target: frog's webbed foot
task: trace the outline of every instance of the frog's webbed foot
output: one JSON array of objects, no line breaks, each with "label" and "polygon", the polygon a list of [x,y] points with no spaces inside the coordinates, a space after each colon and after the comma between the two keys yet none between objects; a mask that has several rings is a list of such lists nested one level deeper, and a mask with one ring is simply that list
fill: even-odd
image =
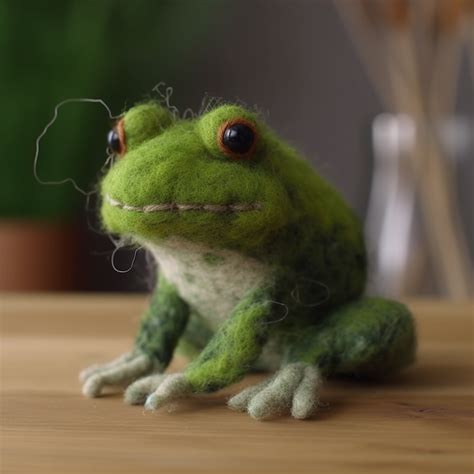
[{"label": "frog's webbed foot", "polygon": [[175,373],[173,374],[156,374],[141,378],[129,386],[125,392],[124,399],[126,403],[137,405],[138,404],[144,404],[146,410],[155,410],[178,399],[188,396],[193,392],[190,384],[182,373]]},{"label": "frog's webbed foot", "polygon": [[160,369],[150,356],[143,354],[131,352],[123,355],[116,359],[106,364],[92,366],[82,371],[79,377],[83,384],[82,392],[89,397],[96,397],[100,395],[103,387],[108,386],[124,386],[134,381],[145,374],[158,371]]},{"label": "frog's webbed foot", "polygon": [[310,417],[317,409],[319,404],[319,391],[322,383],[322,379],[317,367],[301,363],[291,363],[281,369],[272,377],[259,384],[247,388],[230,399],[228,403],[229,407],[235,410],[248,412],[251,417],[261,420],[269,418],[289,412],[294,418],[303,419]]}]

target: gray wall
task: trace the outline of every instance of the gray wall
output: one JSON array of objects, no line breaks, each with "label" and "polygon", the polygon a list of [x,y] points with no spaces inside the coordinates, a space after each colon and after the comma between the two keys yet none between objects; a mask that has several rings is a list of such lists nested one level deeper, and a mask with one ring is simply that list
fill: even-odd
[{"label": "gray wall", "polygon": [[204,91],[230,100],[239,99],[251,106],[255,105],[261,110],[271,126],[281,135],[305,154],[321,173],[337,184],[345,195],[361,213],[364,208],[367,192],[367,171],[370,167],[370,159],[367,152],[369,124],[372,117],[380,111],[381,107],[371,88],[331,0],[312,1],[304,0],[248,0],[237,2],[227,16],[220,11],[216,18],[216,23],[227,22],[216,26],[218,33],[199,54],[191,84],[185,82],[176,89],[176,96],[180,95],[183,89],[191,86],[194,94],[199,96]]}]

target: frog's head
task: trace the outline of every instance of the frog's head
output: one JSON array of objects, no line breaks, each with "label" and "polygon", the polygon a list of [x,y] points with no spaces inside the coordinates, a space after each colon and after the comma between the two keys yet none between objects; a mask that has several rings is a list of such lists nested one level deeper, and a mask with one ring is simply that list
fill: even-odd
[{"label": "frog's head", "polygon": [[118,154],[118,159],[102,181],[102,219],[107,230],[143,241],[153,241],[175,236],[200,242],[226,246],[257,246],[265,242],[268,237],[286,224],[291,213],[291,205],[288,193],[278,174],[276,162],[284,152],[285,148],[254,114],[239,106],[224,105],[200,117],[189,120],[177,120],[164,108],[153,101],[133,107],[123,115],[109,134],[109,146]]}]

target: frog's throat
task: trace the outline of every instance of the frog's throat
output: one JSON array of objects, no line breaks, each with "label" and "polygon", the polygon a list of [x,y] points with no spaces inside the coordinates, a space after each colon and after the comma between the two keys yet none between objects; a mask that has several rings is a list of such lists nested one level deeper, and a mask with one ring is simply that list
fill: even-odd
[{"label": "frog's throat", "polygon": [[234,213],[261,210],[261,204],[257,203],[249,204],[241,203],[222,205],[224,204],[187,204],[171,203],[153,204],[142,206],[136,206],[125,204],[117,200],[106,194],[103,199],[110,205],[124,210],[145,213],[151,213],[167,211],[204,211],[216,213]]}]

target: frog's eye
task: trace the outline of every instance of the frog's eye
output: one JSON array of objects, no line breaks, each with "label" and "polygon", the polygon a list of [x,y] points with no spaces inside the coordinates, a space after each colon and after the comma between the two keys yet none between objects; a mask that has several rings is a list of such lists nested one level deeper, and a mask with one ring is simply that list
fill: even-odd
[{"label": "frog's eye", "polygon": [[243,119],[237,119],[225,123],[220,127],[219,132],[218,141],[220,149],[227,155],[233,158],[239,159],[246,159],[250,157],[254,151],[257,139],[257,135],[255,127],[251,122]]},{"label": "frog's eye", "polygon": [[125,136],[123,128],[123,122],[119,121],[116,126],[111,130],[109,132],[107,136],[107,142],[112,152],[122,156],[126,150],[125,140]]}]

